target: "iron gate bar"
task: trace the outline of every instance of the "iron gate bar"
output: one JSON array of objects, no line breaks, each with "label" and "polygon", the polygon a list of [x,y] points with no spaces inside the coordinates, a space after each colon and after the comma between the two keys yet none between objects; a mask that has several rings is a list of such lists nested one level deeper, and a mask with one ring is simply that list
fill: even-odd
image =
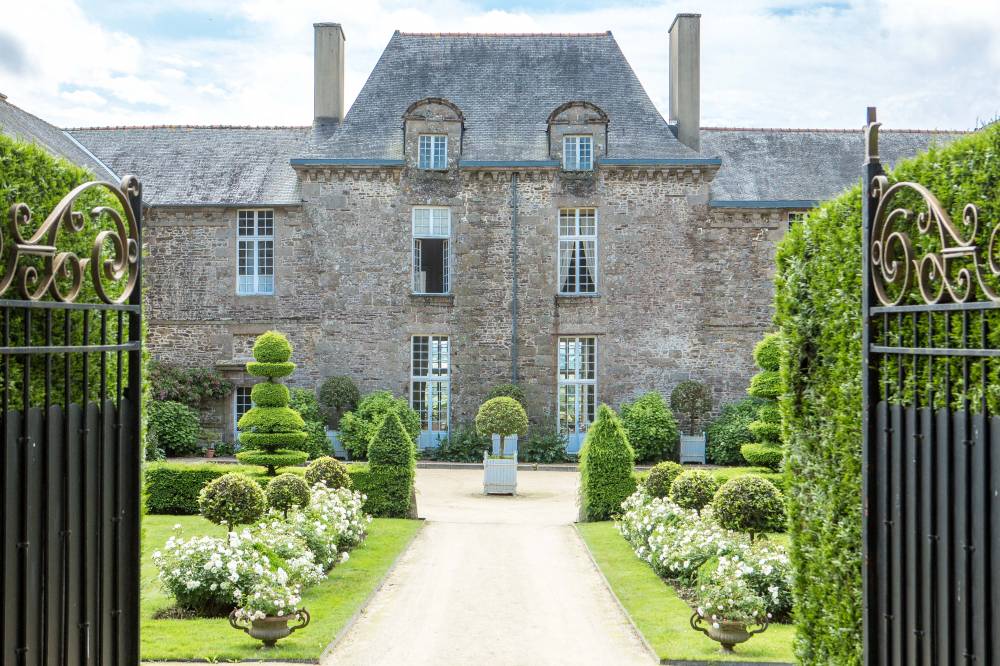
[{"label": "iron gate bar", "polygon": [[1000,356],[1000,350],[994,349],[983,349],[973,348],[967,349],[934,347],[930,348],[920,347],[904,347],[877,345],[870,345],[869,351],[873,353],[889,355],[939,356],[946,357],[980,357],[984,358]]}]

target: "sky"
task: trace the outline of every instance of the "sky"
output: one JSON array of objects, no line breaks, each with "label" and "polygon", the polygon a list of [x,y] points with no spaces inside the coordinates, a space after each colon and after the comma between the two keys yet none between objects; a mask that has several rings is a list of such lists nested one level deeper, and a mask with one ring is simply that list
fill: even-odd
[{"label": "sky", "polygon": [[688,11],[702,14],[702,126],[842,128],[862,126],[867,105],[876,105],[886,128],[972,129],[1000,116],[1000,0],[511,0],[423,0],[419,3],[381,0],[0,0],[0,91],[18,106],[62,127],[161,124],[307,125],[312,121],[312,23],[326,21],[342,23],[347,39],[345,90],[350,105],[395,29],[431,32],[589,32],[611,30],[657,107],[666,116],[668,101],[668,28],[675,14]]}]

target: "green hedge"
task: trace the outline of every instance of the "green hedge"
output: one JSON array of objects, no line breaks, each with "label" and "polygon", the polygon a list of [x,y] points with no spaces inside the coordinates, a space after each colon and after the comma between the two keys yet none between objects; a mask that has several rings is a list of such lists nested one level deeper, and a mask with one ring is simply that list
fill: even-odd
[{"label": "green hedge", "polygon": [[[796,647],[798,658],[805,664],[860,664],[862,660],[861,516],[861,190],[858,186],[824,205],[792,227],[777,250],[776,321],[785,337],[787,354],[781,370],[787,393],[782,398],[788,481],[788,498],[798,633]],[[961,228],[961,209],[967,202],[979,206],[980,230],[976,245],[985,246],[992,226],[1000,217],[1000,159],[1000,125],[995,125],[899,165],[889,179],[915,181],[931,189]]]},{"label": "green hedge", "polygon": [[[207,483],[228,473],[237,472],[247,474],[265,488],[272,477],[266,476],[258,466],[217,463],[164,463],[149,463],[144,471],[145,482],[144,486],[146,507],[149,514],[190,515],[199,514],[198,497],[201,490]],[[347,466],[352,480],[352,488],[370,496],[371,486],[370,475],[367,465],[356,464]],[[280,471],[304,476],[305,468],[291,467]]]}]

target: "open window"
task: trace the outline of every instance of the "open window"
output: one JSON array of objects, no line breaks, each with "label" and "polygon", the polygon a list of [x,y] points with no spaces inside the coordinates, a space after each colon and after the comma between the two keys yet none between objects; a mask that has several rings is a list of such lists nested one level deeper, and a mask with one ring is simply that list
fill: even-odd
[{"label": "open window", "polygon": [[412,214],[413,236],[413,294],[446,294],[450,292],[450,209],[443,207],[415,207]]}]

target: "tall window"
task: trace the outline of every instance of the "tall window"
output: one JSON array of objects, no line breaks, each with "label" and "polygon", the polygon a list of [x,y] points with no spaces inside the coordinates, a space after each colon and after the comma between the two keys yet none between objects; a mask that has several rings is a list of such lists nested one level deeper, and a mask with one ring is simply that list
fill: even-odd
[{"label": "tall window", "polygon": [[238,436],[237,425],[240,418],[252,407],[251,392],[251,387],[236,387],[234,397],[234,418],[233,425],[234,441],[238,441]]},{"label": "tall window", "polygon": [[450,209],[441,207],[414,207],[412,214],[413,240],[413,292],[419,294],[447,294],[450,289],[450,254],[449,249],[450,227]]},{"label": "tall window", "polygon": [[274,232],[273,211],[240,210],[238,214],[238,291],[239,295],[274,294]]},{"label": "tall window", "polygon": [[447,135],[419,135],[418,158],[418,165],[420,169],[447,169]]},{"label": "tall window", "polygon": [[596,404],[596,340],[592,337],[559,337],[558,342],[558,409],[560,434],[569,435],[585,432],[595,418]]},{"label": "tall window", "polygon": [[566,170],[591,170],[593,166],[592,136],[588,135],[570,135],[563,138],[563,168]]},{"label": "tall window", "polygon": [[420,415],[422,431],[434,433],[448,432],[450,391],[450,349],[448,336],[428,336],[413,336],[412,341],[411,370],[411,407]]},{"label": "tall window", "polygon": [[597,223],[596,208],[569,208],[559,210],[559,292],[565,294],[596,293],[597,257]]}]

